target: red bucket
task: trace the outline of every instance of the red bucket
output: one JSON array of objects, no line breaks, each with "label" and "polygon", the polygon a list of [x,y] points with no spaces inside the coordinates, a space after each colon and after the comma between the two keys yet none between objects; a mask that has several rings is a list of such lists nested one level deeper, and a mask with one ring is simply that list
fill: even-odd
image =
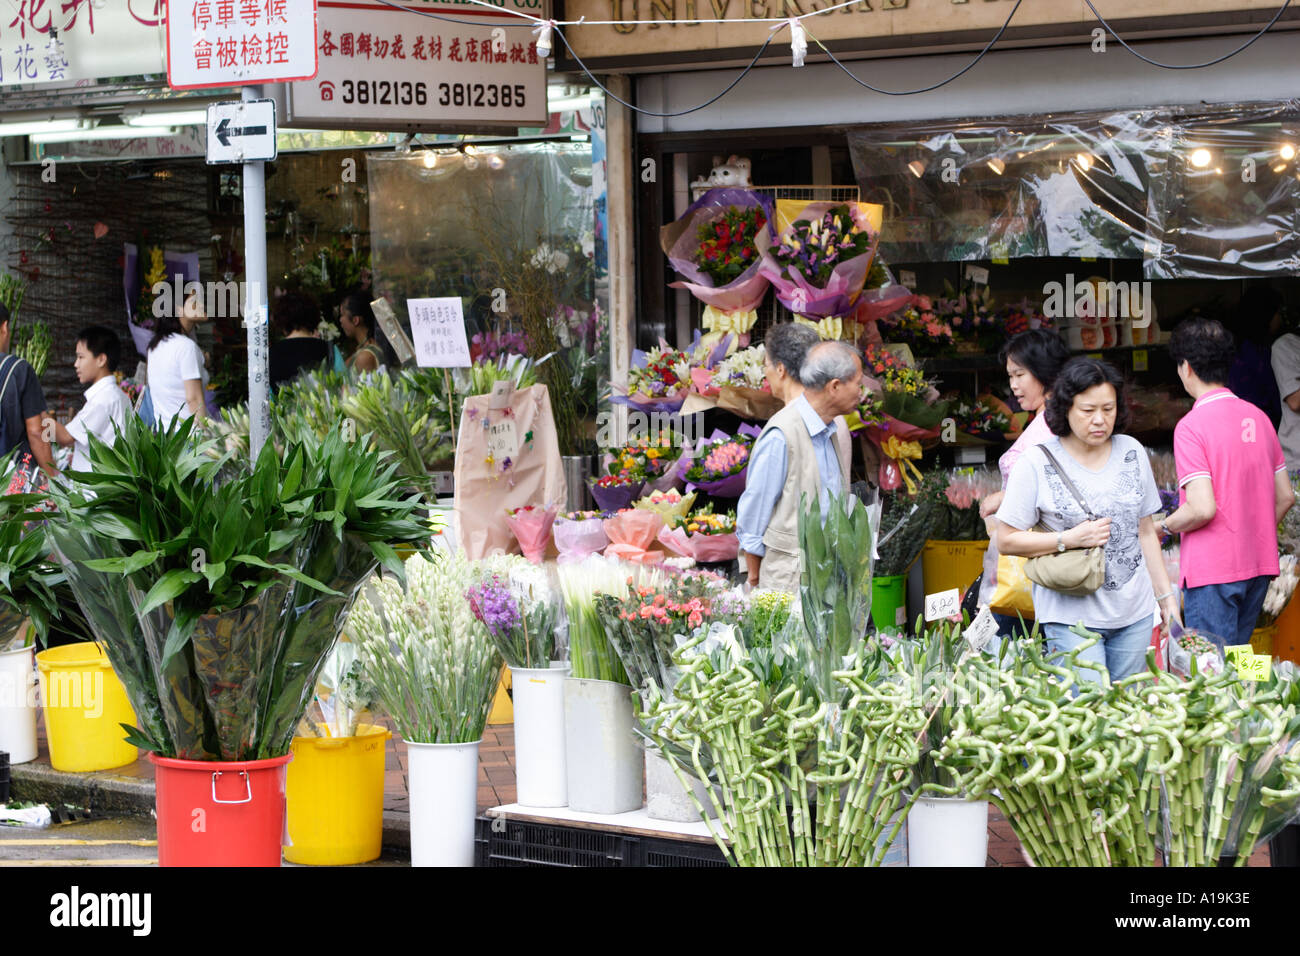
[{"label": "red bucket", "polygon": [[159,866],[252,867],[279,867],[286,814],[286,770],[292,755],[253,761],[223,762],[187,760],[148,755],[155,766]]}]

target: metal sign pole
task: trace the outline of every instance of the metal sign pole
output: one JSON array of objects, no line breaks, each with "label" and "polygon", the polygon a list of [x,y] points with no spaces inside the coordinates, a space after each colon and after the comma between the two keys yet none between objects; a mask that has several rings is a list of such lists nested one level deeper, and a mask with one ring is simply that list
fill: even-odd
[{"label": "metal sign pole", "polygon": [[[243,304],[247,343],[251,459],[255,462],[269,435],[270,429],[269,388],[269,347],[267,298],[265,165],[263,161],[242,163],[242,191],[244,218],[246,296]],[[244,86],[240,92],[244,102],[261,98],[261,86]]]}]

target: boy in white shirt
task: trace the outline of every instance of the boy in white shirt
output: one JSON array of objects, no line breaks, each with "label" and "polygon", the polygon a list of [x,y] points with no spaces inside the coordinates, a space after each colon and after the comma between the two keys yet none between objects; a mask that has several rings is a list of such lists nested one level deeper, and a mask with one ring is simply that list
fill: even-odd
[{"label": "boy in white shirt", "polygon": [[76,344],[75,369],[80,383],[89,386],[85,392],[86,404],[66,426],[57,425],[56,440],[60,446],[74,448],[70,471],[92,471],[88,436],[93,435],[105,444],[112,445],[116,438],[115,427],[121,428],[133,411],[129,400],[117,383],[114,373],[120,357],[121,348],[118,336],[111,330],[101,326],[90,326],[80,331]]}]

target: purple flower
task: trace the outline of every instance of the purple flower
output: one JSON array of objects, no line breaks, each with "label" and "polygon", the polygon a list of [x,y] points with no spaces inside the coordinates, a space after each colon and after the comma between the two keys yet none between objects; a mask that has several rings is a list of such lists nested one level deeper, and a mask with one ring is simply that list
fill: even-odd
[{"label": "purple flower", "polygon": [[522,619],[517,601],[497,575],[470,588],[466,593],[472,612],[477,619],[486,625],[489,631],[494,637],[508,634],[514,629],[520,626]]}]

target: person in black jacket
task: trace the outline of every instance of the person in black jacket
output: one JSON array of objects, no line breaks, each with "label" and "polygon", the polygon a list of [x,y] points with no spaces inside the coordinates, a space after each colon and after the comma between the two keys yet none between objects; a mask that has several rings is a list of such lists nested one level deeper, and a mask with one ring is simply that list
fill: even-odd
[{"label": "person in black jacket", "polygon": [[1272,288],[1256,286],[1247,291],[1241,299],[1233,329],[1238,345],[1237,353],[1229,371],[1227,386],[1235,395],[1252,403],[1266,414],[1276,430],[1281,422],[1281,397],[1270,362],[1271,348],[1282,327],[1283,298]]},{"label": "person in black jacket", "polygon": [[321,320],[320,310],[314,298],[303,292],[288,292],[277,299],[272,308],[272,316],[276,327],[284,337],[271,346],[269,365],[271,387],[274,392],[304,371],[314,370],[332,358],[332,345],[318,337],[318,327]]},{"label": "person in black jacket", "polygon": [[51,476],[57,474],[45,423],[49,418],[46,401],[37,375],[29,363],[20,357],[8,354],[12,335],[12,325],[8,309],[0,303],[0,457],[7,457],[16,451],[21,461],[23,456],[30,455],[34,466],[38,466]]}]

